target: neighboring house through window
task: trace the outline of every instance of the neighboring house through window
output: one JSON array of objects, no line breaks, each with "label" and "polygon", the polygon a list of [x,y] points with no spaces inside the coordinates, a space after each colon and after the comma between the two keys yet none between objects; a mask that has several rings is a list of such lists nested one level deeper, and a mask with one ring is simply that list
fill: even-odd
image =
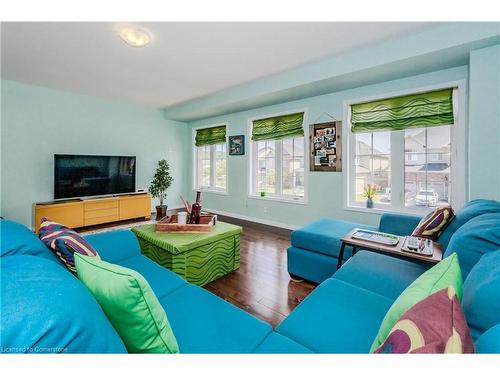
[{"label": "neighboring house through window", "polygon": [[303,125],[304,112],[253,120],[252,125],[250,191],[251,196],[294,201],[304,201],[305,193],[305,145]]},{"label": "neighboring house through window", "polygon": [[366,198],[362,195],[368,184],[376,185],[377,192],[374,198],[375,208],[394,210],[409,210],[416,211],[430,207],[451,204],[453,199],[459,206],[464,200],[463,173],[453,173],[466,165],[456,165],[458,159],[463,161],[462,155],[457,155],[453,142],[461,143],[459,148],[463,155],[463,145],[460,140],[457,117],[458,109],[457,88],[449,88],[392,98],[350,105],[348,140],[348,177],[346,181],[347,207],[365,207]]},{"label": "neighboring house through window", "polygon": [[221,192],[227,191],[227,154],[226,131],[226,125],[196,129],[194,138],[195,144],[195,150],[194,154],[195,160],[194,189],[199,190]]}]

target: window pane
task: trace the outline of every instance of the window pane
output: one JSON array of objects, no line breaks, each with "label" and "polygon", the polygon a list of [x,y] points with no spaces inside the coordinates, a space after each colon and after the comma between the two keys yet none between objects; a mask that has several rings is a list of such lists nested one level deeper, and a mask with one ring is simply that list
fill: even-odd
[{"label": "window pane", "polygon": [[269,193],[275,193],[275,167],[274,165],[276,160],[268,158],[266,159],[259,160],[258,181],[257,185],[258,193],[263,191]]},{"label": "window pane", "polygon": [[355,158],[355,200],[359,202],[363,202],[367,200],[363,195],[364,190],[365,186],[373,183],[372,176],[372,159],[371,155],[367,156],[359,156]]},{"label": "window pane", "polygon": [[[411,135],[408,129],[405,133],[405,156],[405,206],[410,207],[420,206],[425,207],[433,207],[450,203],[450,192],[451,146],[450,142],[451,138],[451,126],[441,126],[422,129],[412,129]],[[419,146],[415,146],[419,142],[423,143]]]},{"label": "window pane", "polygon": [[216,170],[215,173],[215,187],[219,188],[226,189],[227,183],[226,159],[226,143],[220,144],[215,145]]},{"label": "window pane", "polygon": [[451,137],[451,126],[439,126],[437,127],[433,127],[427,128],[427,153],[451,153],[450,141]]},{"label": "window pane", "polygon": [[258,157],[261,158],[270,157],[274,157],[275,155],[275,141],[273,140],[268,140],[264,141],[259,141],[258,144]]},{"label": "window pane", "polygon": [[419,128],[417,129],[405,129],[405,152],[420,153],[426,153],[426,135],[425,128]]},{"label": "window pane", "polygon": [[197,160],[198,179],[197,183],[199,187],[210,187],[210,146],[206,145],[205,146],[199,147],[197,151],[198,161]]},{"label": "window pane", "polygon": [[355,179],[354,183],[355,189],[354,195],[357,202],[366,202],[367,198],[364,195],[364,191],[368,184],[376,185],[377,191],[373,199],[376,203],[389,204],[391,201],[391,175],[390,171],[391,149],[391,132],[377,132],[373,133],[364,133],[356,134],[356,151],[360,153],[355,155]]},{"label": "window pane", "polygon": [[293,138],[290,138],[282,140],[282,153],[283,159],[288,158],[292,158],[294,153],[294,151]]},{"label": "window pane", "polygon": [[377,191],[373,199],[375,203],[376,202],[384,204],[389,204],[391,201],[391,186],[390,159],[390,155],[374,155],[372,158],[373,171],[372,172],[372,183],[377,186]]},{"label": "window pane", "polygon": [[257,192],[254,193],[266,192],[273,194],[276,192],[276,184],[275,157],[276,151],[275,153],[276,142],[273,140],[268,140],[264,141],[259,141],[257,145]]},{"label": "window pane", "polygon": [[373,135],[373,154],[390,154],[391,150],[390,143],[391,143],[390,132],[374,132]]},{"label": "window pane", "polygon": [[304,137],[299,137],[301,138],[294,138],[294,157],[297,157],[304,158],[304,147],[305,143],[304,141]]},{"label": "window pane", "polygon": [[304,197],[304,165],[305,161],[304,156],[304,137],[292,138],[282,140],[282,194],[288,196],[293,196]]},{"label": "window pane", "polygon": [[355,154],[358,155],[371,155],[372,151],[372,139],[371,134],[373,133],[357,133],[354,135],[355,139]]}]

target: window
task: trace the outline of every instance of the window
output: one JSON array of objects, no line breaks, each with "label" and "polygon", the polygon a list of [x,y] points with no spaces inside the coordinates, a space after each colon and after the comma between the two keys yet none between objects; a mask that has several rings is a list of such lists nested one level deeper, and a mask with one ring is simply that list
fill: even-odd
[{"label": "window", "polygon": [[303,128],[303,113],[280,116],[253,121],[252,128],[251,161],[251,196],[265,197],[284,200],[303,201],[305,194],[305,142]]},{"label": "window", "polygon": [[450,204],[450,191],[451,151],[451,125],[427,128],[406,129],[404,134],[405,154],[405,204],[406,207],[422,206],[435,206],[441,204]]},{"label": "window", "polygon": [[226,126],[220,126],[218,127],[197,129],[195,140],[195,168],[194,185],[195,189],[203,190],[218,191],[223,192],[227,190],[227,157],[226,134]]},{"label": "window", "polygon": [[386,204],[391,201],[391,132],[381,132],[377,133],[358,133],[354,134],[355,140],[354,165],[354,178],[355,202],[365,202],[367,198],[363,198],[364,188],[369,184],[378,186],[378,191],[374,199],[374,201]]},{"label": "window", "polygon": [[[351,207],[365,207],[364,189],[368,184],[375,185],[377,190],[373,199],[375,208],[393,210],[406,210],[415,211],[452,203],[452,195],[455,191],[460,205],[463,193],[463,180],[460,179],[461,173],[455,173],[457,155],[452,152],[458,148],[453,143],[459,138],[454,135],[457,130],[456,116],[457,112],[456,88],[414,95],[351,106],[351,131],[347,131],[348,137],[348,151],[347,205]],[[410,115],[415,108],[416,116]],[[384,112],[393,111],[386,117]],[[452,186],[452,175],[455,180]]]}]

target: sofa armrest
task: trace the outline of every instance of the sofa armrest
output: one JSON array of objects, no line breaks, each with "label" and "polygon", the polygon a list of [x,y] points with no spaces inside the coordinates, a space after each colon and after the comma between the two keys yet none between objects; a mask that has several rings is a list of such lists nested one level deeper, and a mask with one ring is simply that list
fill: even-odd
[{"label": "sofa armrest", "polygon": [[85,239],[96,249],[102,260],[113,263],[122,260],[136,256],[141,254],[139,243],[133,232],[129,230],[118,230],[85,236]]},{"label": "sofa armrest", "polygon": [[386,213],[381,216],[379,227],[379,231],[393,234],[401,236],[406,236],[411,234],[418,224],[421,219],[421,216],[401,214],[391,213]]}]

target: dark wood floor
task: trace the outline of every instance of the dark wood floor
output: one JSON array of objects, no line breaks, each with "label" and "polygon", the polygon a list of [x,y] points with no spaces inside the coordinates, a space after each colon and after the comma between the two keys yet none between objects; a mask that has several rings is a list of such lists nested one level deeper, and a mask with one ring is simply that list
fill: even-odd
[{"label": "dark wood floor", "polygon": [[[219,215],[219,220],[242,226],[243,230],[240,249],[241,253],[240,268],[232,273],[204,286],[204,288],[246,311],[260,319],[269,322],[274,328],[314,289],[315,285],[306,281],[295,282],[290,279],[287,270],[287,263],[286,250],[290,243],[290,231],[278,228],[235,219]],[[94,226],[80,229],[79,232],[86,233],[96,230],[113,227],[120,227],[127,224],[140,222],[142,220],[131,220],[127,221]]]},{"label": "dark wood floor", "polygon": [[270,323],[275,328],[316,286],[306,281],[295,282],[290,279],[287,270],[286,250],[290,243],[290,231],[220,216],[219,220],[233,223],[244,227],[241,239],[241,265],[239,269],[205,286],[206,289],[255,316]]}]

